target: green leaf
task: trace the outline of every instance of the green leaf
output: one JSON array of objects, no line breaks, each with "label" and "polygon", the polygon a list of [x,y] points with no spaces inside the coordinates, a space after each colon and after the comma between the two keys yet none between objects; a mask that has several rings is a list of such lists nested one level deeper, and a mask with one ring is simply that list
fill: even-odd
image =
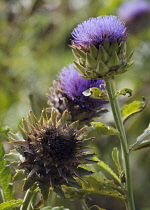
[{"label": "green leaf", "polygon": [[109,196],[114,197],[121,199],[125,199],[124,195],[121,193],[122,189],[122,188],[116,185],[113,180],[108,180],[101,172],[97,172],[92,175],[85,178],[87,182],[81,182],[82,188],[80,191],[87,194],[91,193],[95,193]]},{"label": "green leaf", "polygon": [[6,202],[5,202],[1,204],[0,205],[0,210],[7,210],[7,209],[16,207],[22,204],[23,204],[23,203],[22,199],[17,199],[19,200],[13,200]]},{"label": "green leaf", "polygon": [[130,95],[128,97],[132,96],[132,90],[128,88],[125,88],[120,91],[116,93],[115,97],[122,95],[126,96],[124,95],[128,94]]},{"label": "green leaf", "polygon": [[100,161],[96,164],[99,166],[109,173],[118,183],[121,183],[121,181],[114,171],[106,164],[102,161],[95,157],[96,158],[92,158],[97,161],[99,160]]},{"label": "green leaf", "polygon": [[140,150],[146,148],[150,147],[150,140],[146,140],[141,143],[133,147],[130,151]]},{"label": "green leaf", "polygon": [[141,142],[150,135],[150,124],[149,124],[147,129],[145,129],[143,133],[137,138],[137,142],[140,143]]},{"label": "green leaf", "polygon": [[4,169],[0,174],[0,185],[4,191],[6,190],[9,184],[10,178],[11,177],[10,172],[10,168],[7,166],[6,165]]},{"label": "green leaf", "polygon": [[121,111],[122,117],[124,122],[125,122],[131,117],[140,112],[144,109],[146,105],[146,101],[144,97],[143,100],[144,101],[135,101],[129,104],[124,106]]},{"label": "green leaf", "polygon": [[8,141],[8,137],[7,134],[11,129],[7,127],[0,127],[0,141]]},{"label": "green leaf", "polygon": [[16,181],[23,180],[26,176],[24,172],[24,170],[18,170],[16,174],[14,175],[13,180]]},{"label": "green leaf", "polygon": [[5,195],[6,201],[9,201],[13,199],[14,197],[14,190],[13,185],[14,184],[10,183],[9,184],[5,192],[4,191]]},{"label": "green leaf", "polygon": [[10,167],[8,166],[6,166],[6,162],[3,157],[4,155],[4,149],[2,144],[0,141],[0,187],[3,194],[3,202],[6,201],[8,201],[12,199],[13,197],[13,188],[11,184],[10,183],[11,178]]},{"label": "green leaf", "polygon": [[100,134],[107,135],[120,135],[119,131],[116,129],[110,126],[108,126],[100,122],[91,122],[92,127]]},{"label": "green leaf", "polygon": [[0,160],[2,160],[5,153],[4,148],[2,142],[0,142]]},{"label": "green leaf", "polygon": [[144,132],[138,137],[136,142],[130,147],[130,151],[135,150],[134,148],[137,148],[138,144],[139,146],[141,142],[150,135],[150,123],[148,127],[148,128],[144,130]]},{"label": "green leaf", "polygon": [[113,161],[114,161],[116,166],[118,170],[118,172],[120,175],[122,171],[121,166],[119,160],[119,152],[117,148],[115,148],[117,147],[113,148],[112,155]]},{"label": "green leaf", "polygon": [[19,161],[20,160],[19,153],[15,150],[11,150],[10,153],[5,155],[4,158],[6,160],[11,162],[15,161]]},{"label": "green leaf", "polygon": [[82,92],[84,96],[88,96],[95,99],[101,99],[108,100],[108,96],[106,91],[105,90],[101,90],[100,88],[93,87],[86,90],[87,91]]}]

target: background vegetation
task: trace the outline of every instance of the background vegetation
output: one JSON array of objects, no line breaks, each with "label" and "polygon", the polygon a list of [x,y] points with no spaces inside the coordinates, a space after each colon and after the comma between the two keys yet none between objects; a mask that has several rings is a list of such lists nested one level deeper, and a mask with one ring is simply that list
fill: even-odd
[{"label": "background vegetation", "polygon": [[[47,99],[45,95],[49,89],[58,72],[65,66],[73,62],[74,58],[69,47],[71,37],[71,33],[74,27],[79,23],[91,17],[95,17],[101,15],[117,15],[118,7],[125,1],[119,0],[1,0],[0,3],[0,122],[1,130],[7,126],[11,128],[15,132],[22,116],[26,116],[29,110],[36,107],[36,115],[39,115],[42,108],[47,106]],[[142,30],[135,34],[129,34],[128,43],[129,50],[134,49],[134,55],[133,57],[134,63],[128,72],[122,75],[117,76],[118,84],[118,90],[122,89],[125,87],[133,89],[133,95],[131,98],[125,97],[120,97],[121,104],[125,104],[134,100],[141,100],[144,95],[147,101],[147,106],[143,112],[135,116],[126,123],[127,137],[128,135],[131,145],[148,125],[150,117],[150,50],[150,27]],[[149,191],[150,191],[150,154],[149,149],[134,152],[131,156],[132,162],[132,170],[136,208],[138,210],[146,210],[150,209]],[[111,159],[111,152],[113,147],[119,145],[118,140],[113,137],[101,136],[97,136],[94,144],[96,147],[96,152],[100,158],[108,164],[114,166]],[[123,210],[124,206],[116,199],[111,199],[104,196],[96,195],[91,195],[88,199],[89,205],[95,203],[110,210]],[[57,199],[55,204],[59,205],[63,205],[73,210],[78,208],[79,203],[64,201]],[[108,113],[101,119],[113,125],[112,116]],[[20,189],[15,183],[16,187],[15,198],[19,198],[23,195],[19,193]],[[10,147],[4,142],[6,154]],[[1,137],[2,141],[7,137]]]}]

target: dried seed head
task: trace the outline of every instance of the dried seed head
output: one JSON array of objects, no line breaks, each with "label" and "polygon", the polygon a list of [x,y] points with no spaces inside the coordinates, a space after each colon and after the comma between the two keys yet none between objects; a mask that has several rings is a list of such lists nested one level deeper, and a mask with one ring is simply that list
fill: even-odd
[{"label": "dried seed head", "polygon": [[[26,190],[32,186],[35,182],[39,187],[43,196],[46,200],[50,189],[51,188],[62,197],[64,196],[60,185],[74,186],[79,187],[75,177],[77,177],[84,180],[83,176],[84,174],[79,165],[93,162],[88,158],[89,154],[84,151],[91,149],[86,146],[84,146],[85,142],[87,143],[91,141],[91,139],[87,139],[81,134],[84,132],[85,128],[78,130],[72,126],[76,124],[67,125],[66,120],[68,113],[66,110],[58,121],[56,112],[52,110],[50,119],[49,120],[45,111],[43,111],[40,120],[37,119],[32,112],[30,112],[27,119],[23,118],[23,127],[19,126],[19,130],[21,134],[19,141],[18,136],[12,133],[9,134],[12,144],[15,145],[16,149],[20,154],[20,159],[18,162],[18,169],[24,170],[24,174],[27,176],[24,186],[24,190]],[[91,172],[86,171],[86,173],[91,174]]]}]

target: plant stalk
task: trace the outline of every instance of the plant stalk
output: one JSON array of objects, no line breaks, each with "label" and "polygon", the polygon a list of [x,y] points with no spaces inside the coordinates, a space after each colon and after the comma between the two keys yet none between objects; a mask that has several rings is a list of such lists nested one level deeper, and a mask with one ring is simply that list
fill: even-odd
[{"label": "plant stalk", "polygon": [[129,210],[135,210],[134,200],[133,196],[133,192],[131,179],[130,170],[129,153],[127,140],[125,131],[122,120],[120,108],[117,97],[115,97],[116,92],[115,87],[115,83],[114,79],[110,79],[110,80],[105,81],[105,87],[107,91],[109,98],[110,103],[116,126],[116,127],[120,133],[120,137],[119,135],[120,140],[122,153],[123,165],[124,168],[126,181],[125,180],[126,198],[126,209]]},{"label": "plant stalk", "polygon": [[88,210],[89,209],[84,199],[80,200],[81,202],[81,203],[83,210]]},{"label": "plant stalk", "polygon": [[30,188],[29,191],[28,189],[24,197],[23,204],[20,209],[21,210],[31,210],[31,204],[33,197],[34,194],[31,190],[30,192]]}]

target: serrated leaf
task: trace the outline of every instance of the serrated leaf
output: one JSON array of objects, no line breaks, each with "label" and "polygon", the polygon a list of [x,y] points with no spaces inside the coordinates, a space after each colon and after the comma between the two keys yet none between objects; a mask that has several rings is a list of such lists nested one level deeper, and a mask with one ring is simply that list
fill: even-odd
[{"label": "serrated leaf", "polygon": [[116,166],[118,170],[118,172],[120,175],[122,171],[121,166],[119,160],[119,152],[117,148],[115,148],[117,147],[113,148],[112,155],[113,161],[114,161]]},{"label": "serrated leaf", "polygon": [[1,204],[0,205],[0,210],[7,210],[7,209],[16,207],[22,204],[23,204],[23,203],[22,199],[17,199],[19,200],[13,200],[6,202],[5,202]]},{"label": "serrated leaf", "polygon": [[[78,190],[64,186],[63,189],[65,193],[66,197],[72,200],[78,199],[82,199],[88,194],[94,193],[106,195],[122,199],[125,199],[124,194],[124,189],[120,188],[122,187],[114,183],[114,180],[110,179],[112,180],[107,179],[106,177],[101,171],[97,172],[97,168],[96,171],[95,171],[95,167],[92,166],[94,165],[82,165],[83,168],[87,170],[95,172],[92,175],[88,176],[85,177],[86,182],[81,181],[83,180],[78,179],[79,184],[83,187],[82,188]],[[98,160],[98,158],[95,158],[95,160]]]},{"label": "serrated leaf", "polygon": [[135,101],[129,104],[124,106],[121,111],[122,117],[124,122],[125,122],[131,117],[140,112],[144,109],[146,105],[146,101],[144,97],[143,100],[144,101]]},{"label": "serrated leaf", "polygon": [[108,100],[108,96],[106,91],[105,90],[101,90],[100,88],[93,87],[86,90],[87,91],[82,92],[84,96],[88,96],[95,99],[101,99]]},{"label": "serrated leaf", "polygon": [[96,157],[94,157],[93,160],[98,161],[97,164],[99,166],[109,173],[118,183],[121,183],[121,181],[114,171],[106,164],[102,161],[100,160]]},{"label": "serrated leaf", "polygon": [[116,129],[110,126],[108,126],[100,122],[91,122],[91,126],[100,134],[107,135],[120,135],[120,132]]},{"label": "serrated leaf", "polygon": [[126,96],[124,95],[129,94],[128,97],[132,96],[132,90],[128,88],[125,88],[120,91],[116,93],[115,97],[122,95]]},{"label": "serrated leaf", "polygon": [[86,177],[86,181],[88,182],[83,182],[81,183],[82,187],[81,192],[90,193],[95,193],[105,195],[122,199],[125,199],[124,195],[120,193],[121,189],[121,188],[116,185],[115,184],[113,180],[109,180],[107,179],[103,176],[100,175],[102,174],[97,172],[90,176]]},{"label": "serrated leaf", "polygon": [[134,148],[138,146],[142,141],[150,135],[150,124],[149,124],[147,129],[145,129],[143,133],[138,137],[136,142],[130,147],[130,151],[134,150]]}]

